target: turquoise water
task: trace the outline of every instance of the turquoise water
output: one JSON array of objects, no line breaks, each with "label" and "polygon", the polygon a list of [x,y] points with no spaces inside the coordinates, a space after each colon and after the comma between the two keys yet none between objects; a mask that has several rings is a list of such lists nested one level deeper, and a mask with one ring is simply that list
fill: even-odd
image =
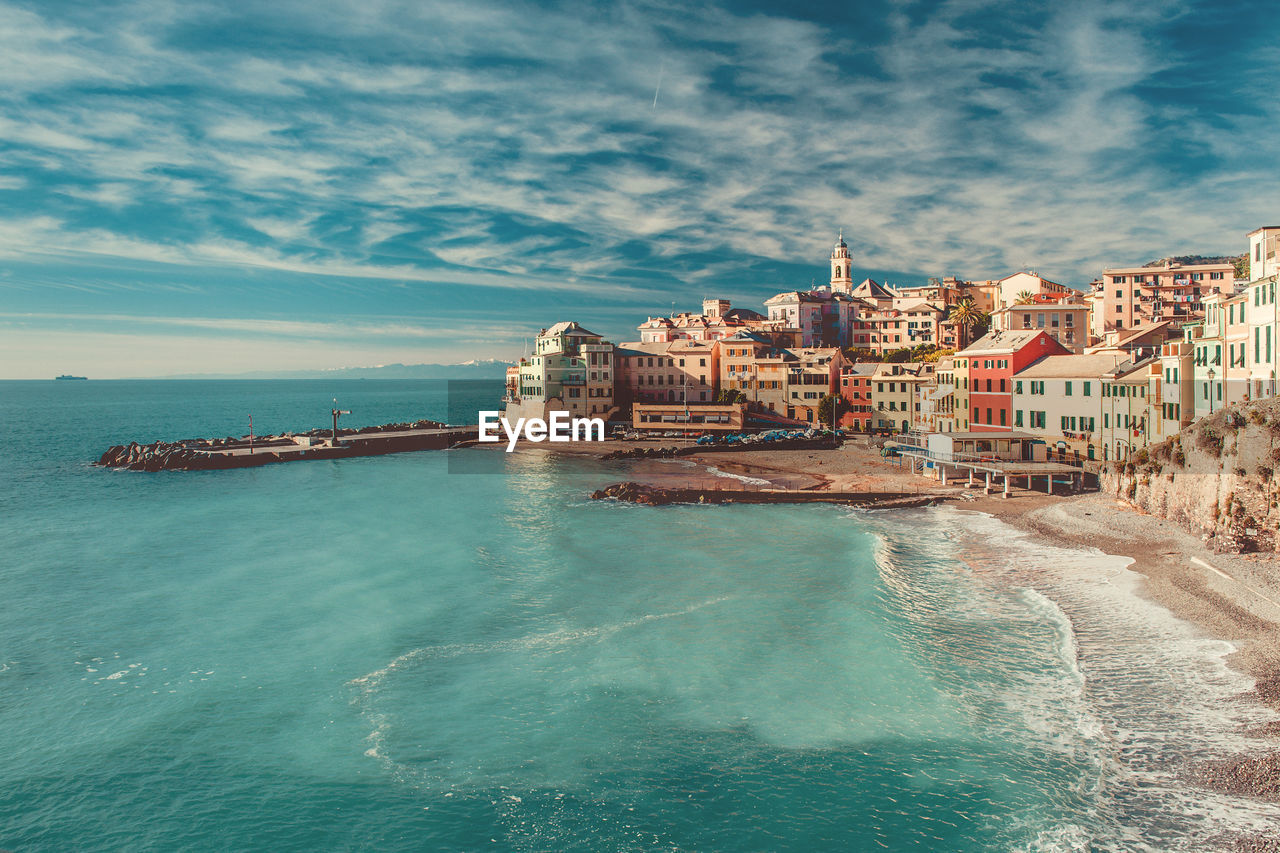
[{"label": "turquoise water", "polygon": [[[1248,744],[1235,729],[1262,712],[1233,698],[1249,684],[1221,664],[1229,646],[1205,639],[1137,596],[1122,559],[1033,545],[991,519],[950,509],[866,515],[835,507],[640,507],[587,500],[589,490],[626,476],[627,466],[530,454],[501,456],[502,474],[464,474],[440,452],[271,466],[241,471],[151,474],[103,471],[88,464],[110,443],[245,433],[250,411],[260,432],[323,426],[336,395],[351,426],[447,415],[443,382],[0,382],[0,545],[0,848],[18,850],[138,849],[441,850],[1124,850],[1212,847],[1230,829],[1266,827],[1280,816],[1273,808],[1192,789],[1181,775],[1187,758],[1211,758]],[[481,408],[498,386],[455,388],[454,408]]]}]

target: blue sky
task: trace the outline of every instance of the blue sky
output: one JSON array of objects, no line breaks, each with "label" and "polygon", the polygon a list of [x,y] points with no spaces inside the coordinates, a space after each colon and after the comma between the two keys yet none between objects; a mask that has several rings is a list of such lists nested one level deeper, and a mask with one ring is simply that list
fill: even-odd
[{"label": "blue sky", "polygon": [[1242,253],[1248,229],[1280,221],[1275,165],[1280,153],[1280,24],[1266,2],[858,2],[796,9],[796,4],[529,3],[308,0],[304,2],[0,2],[0,378],[40,378],[67,371],[105,377],[431,362],[517,356],[537,327],[568,318],[621,340],[643,319],[717,295],[752,308],[773,293],[824,281],[834,233],[843,227],[858,274],[910,284],[931,276],[998,277],[1025,267],[1082,287],[1107,264],[1140,262],[1171,253]]}]

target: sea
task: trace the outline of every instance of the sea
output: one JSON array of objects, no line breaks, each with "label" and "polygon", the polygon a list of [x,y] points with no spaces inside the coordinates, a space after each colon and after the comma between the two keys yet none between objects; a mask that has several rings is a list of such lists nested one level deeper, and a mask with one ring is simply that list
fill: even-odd
[{"label": "sea", "polygon": [[1252,681],[1225,665],[1231,649],[1145,599],[1127,558],[1039,544],[992,517],[954,507],[870,513],[832,506],[639,506],[589,499],[592,489],[630,477],[637,464],[479,448],[285,464],[233,471],[147,473],[98,469],[92,463],[112,444],[247,434],[327,427],[335,399],[346,427],[435,418],[495,407],[501,383],[369,380],[0,382],[0,849],[18,851],[156,850],[627,851],[1145,851],[1230,849],[1235,832],[1275,833],[1280,806],[1198,788],[1194,767],[1260,746],[1248,729],[1277,718],[1245,697]]}]

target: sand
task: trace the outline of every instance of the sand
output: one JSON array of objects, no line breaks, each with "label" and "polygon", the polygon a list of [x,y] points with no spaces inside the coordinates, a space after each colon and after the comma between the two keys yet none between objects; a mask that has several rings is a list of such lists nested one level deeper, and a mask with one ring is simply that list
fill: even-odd
[{"label": "sand", "polygon": [[[766,450],[743,453],[706,451],[680,458],[694,466],[657,462],[635,466],[628,478],[669,487],[676,483],[706,487],[733,487],[734,483],[708,474],[708,467],[789,488],[813,488],[866,492],[945,492],[953,495],[958,507],[990,514],[1046,540],[1075,547],[1095,547],[1107,553],[1133,558],[1131,568],[1145,577],[1143,592],[1178,616],[1199,626],[1210,636],[1230,641],[1239,649],[1228,662],[1257,679],[1259,698],[1280,710],[1280,560],[1273,555],[1214,555],[1199,538],[1167,521],[1141,513],[1127,503],[1099,493],[1047,495],[1042,491],[1014,490],[1010,499],[1003,498],[998,489],[985,496],[981,483],[943,486],[879,456],[878,451],[854,440],[837,450]],[[681,445],[687,442],[668,439],[660,441],[562,445],[556,451],[597,456],[619,449]]]},{"label": "sand", "polygon": [[[1275,555],[1214,555],[1198,537],[1165,520],[1153,517],[1112,496],[1096,493],[1047,495],[1043,492],[1016,488],[1008,499],[996,488],[986,496],[980,483],[943,485],[880,456],[877,450],[856,439],[835,450],[766,450],[747,452],[702,451],[678,460],[630,463],[625,478],[662,487],[827,489],[854,492],[943,492],[960,508],[988,513],[1043,540],[1075,548],[1096,548],[1108,554],[1132,558],[1131,568],[1146,578],[1141,592],[1213,637],[1231,642],[1237,649],[1227,663],[1255,679],[1255,699],[1280,711],[1280,559]],[[1226,792],[1280,801],[1280,723],[1255,726],[1251,734],[1275,740],[1278,747],[1195,768],[1190,773],[1199,784]],[[527,445],[518,452],[552,452],[598,456],[621,449],[688,445],[678,439],[651,441],[618,441],[564,446]],[[1269,835],[1234,838],[1234,849],[1280,853],[1280,841]],[[711,469],[748,478],[745,482],[715,475]]]}]

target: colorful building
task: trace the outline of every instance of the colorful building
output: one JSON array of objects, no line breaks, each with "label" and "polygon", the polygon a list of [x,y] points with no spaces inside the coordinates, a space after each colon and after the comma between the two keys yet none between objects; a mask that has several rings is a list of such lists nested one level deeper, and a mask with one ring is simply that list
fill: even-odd
[{"label": "colorful building", "polygon": [[1105,269],[1102,277],[1101,296],[1098,300],[1102,312],[1100,322],[1095,317],[1095,323],[1100,334],[1113,329],[1129,329],[1138,325],[1170,320],[1178,324],[1203,317],[1202,299],[1212,293],[1233,292],[1235,269],[1231,262],[1184,265],[1170,260],[1159,266],[1124,267]]},{"label": "colorful building", "polygon": [[534,354],[508,371],[506,406],[507,417],[546,418],[551,411],[565,411],[576,417],[596,415],[607,418],[615,412],[614,393],[616,379],[613,358],[613,345],[574,322],[561,322],[540,331],[535,341]]},{"label": "colorful building", "polygon": [[975,431],[1009,430],[1013,425],[1013,412],[1012,401],[1014,375],[1044,357],[1054,355],[1068,355],[1070,351],[1051,337],[1047,331],[1016,331],[1012,332],[991,332],[956,355],[967,362],[967,407],[970,415],[968,424],[960,428]]}]

